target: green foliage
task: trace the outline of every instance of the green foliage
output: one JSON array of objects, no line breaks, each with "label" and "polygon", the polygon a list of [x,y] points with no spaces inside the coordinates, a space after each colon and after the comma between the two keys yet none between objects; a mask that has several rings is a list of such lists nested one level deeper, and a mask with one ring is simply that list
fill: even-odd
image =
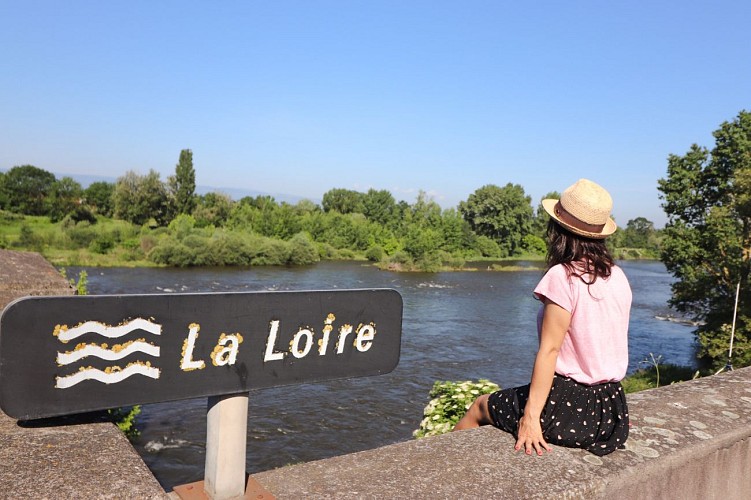
[{"label": "green foliage", "polygon": [[62,220],[65,216],[75,211],[82,204],[83,198],[83,190],[80,184],[70,177],[65,177],[54,182],[51,187],[49,196],[46,202],[48,206],[47,213],[52,221],[55,222]]},{"label": "green foliage", "polygon": [[160,179],[159,173],[151,169],[147,175],[141,176],[132,171],[128,171],[125,175],[117,179],[113,196],[115,217],[140,225],[146,224],[152,219],[159,225],[165,225],[172,219],[167,189]]},{"label": "green foliage", "polygon": [[365,254],[366,258],[370,261],[379,262],[384,259],[385,253],[382,247],[378,245],[374,245],[369,248],[368,249]]},{"label": "green foliage", "polygon": [[48,209],[47,200],[52,190],[52,186],[56,181],[54,174],[31,165],[13,166],[2,178],[2,185],[0,185],[0,191],[5,204],[5,208],[11,211],[28,215],[46,215]]},{"label": "green foliage", "polygon": [[419,438],[447,433],[451,430],[466,412],[477,397],[483,394],[488,394],[500,390],[498,385],[485,379],[481,379],[476,382],[472,381],[455,382],[445,381],[436,381],[429,394],[431,400],[424,409],[423,418],[418,429],[413,432],[414,438]]},{"label": "green foliage", "polygon": [[19,234],[18,245],[25,248],[31,249],[40,250],[43,243],[43,239],[38,235],[34,231],[30,226],[25,223],[21,225]]},{"label": "green foliage", "polygon": [[232,201],[230,197],[223,193],[215,192],[211,192],[198,198],[197,204],[192,213],[196,226],[201,227],[206,227],[210,225],[218,227],[224,226],[230,215],[232,208]]},{"label": "green foliage", "polygon": [[65,227],[64,232],[68,237],[74,249],[75,248],[85,248],[90,246],[93,241],[97,238],[97,231],[89,222],[83,221],[74,224],[74,225]]},{"label": "green foliage", "polygon": [[544,240],[538,236],[532,234],[528,234],[523,237],[522,242],[522,249],[531,254],[538,255],[545,255],[547,251],[547,246]]},{"label": "green foliage", "polygon": [[340,188],[335,188],[324,193],[322,200],[322,207],[325,212],[335,211],[341,214],[358,213],[362,213],[362,202],[363,194],[356,191]]},{"label": "green foliage", "polygon": [[379,224],[385,226],[391,223],[394,217],[396,207],[396,203],[391,193],[386,190],[381,190],[369,189],[361,199],[362,213],[371,221]]},{"label": "green foliage", "polygon": [[93,212],[106,217],[111,217],[114,212],[114,202],[113,198],[115,189],[115,184],[102,181],[92,182],[85,190],[83,194],[86,202]]},{"label": "green foliage", "polygon": [[[322,208],[307,199],[294,204],[278,203],[270,196],[246,197],[236,202],[220,192],[195,197],[195,175],[191,150],[182,150],[174,174],[163,184],[154,170],[143,176],[130,171],[113,183],[93,182],[85,191],[69,176],[57,181],[52,174],[32,166],[16,167],[0,177],[0,207],[9,208],[12,200],[27,200],[25,189],[40,179],[42,211],[53,221],[52,225],[24,219],[22,214],[12,214],[19,219],[9,220],[10,211],[0,212],[0,219],[10,222],[0,226],[0,246],[42,251],[57,263],[124,265],[131,263],[180,266],[236,265],[302,265],[322,259],[368,259],[390,269],[434,272],[447,268],[461,268],[467,258],[497,259],[514,255],[534,258],[545,252],[535,229],[547,215],[532,216],[529,201],[521,187],[509,184],[503,188],[488,185],[476,191],[459,209],[444,210],[422,190],[414,203],[396,202],[390,191],[370,189],[365,193],[344,189],[333,189],[325,193]],[[625,248],[614,238],[619,255],[639,257],[652,255],[647,248]],[[649,239],[649,246],[659,247],[659,237]],[[130,229],[120,232],[124,228],[141,228],[140,234]]]},{"label": "green foliage", "polygon": [[531,233],[532,227],[533,211],[530,197],[525,195],[524,190],[521,186],[509,183],[503,188],[493,185],[487,185],[480,188],[470,195],[467,201],[459,203],[459,208],[464,218],[478,235],[486,236],[494,240],[500,246],[503,257],[519,254],[523,248],[522,241],[524,236]]},{"label": "green foliage", "polygon": [[475,247],[479,252],[481,256],[491,258],[498,258],[502,257],[502,251],[499,245],[492,239],[486,236],[477,236],[475,243]]},{"label": "green foliage", "polygon": [[141,412],[140,404],[129,408],[118,408],[108,410],[109,417],[125,435],[131,441],[139,436],[140,432],[136,426],[136,418]]},{"label": "green foliage", "polygon": [[112,234],[105,233],[97,235],[89,244],[89,248],[92,252],[100,254],[105,254],[114,248],[115,244],[115,240]]},{"label": "green foliage", "polygon": [[700,376],[698,372],[689,367],[671,364],[657,364],[641,369],[628,376],[621,381],[626,393],[633,393],[666,385],[694,379]]},{"label": "green foliage", "polygon": [[319,261],[319,257],[317,249],[311,238],[307,233],[301,232],[292,237],[289,242],[289,258],[288,263],[291,265],[307,265]]},{"label": "green foliage", "polygon": [[715,146],[711,151],[694,144],[684,156],[670,155],[668,159],[668,177],[659,181],[659,188],[668,220],[662,244],[661,259],[676,279],[672,287],[671,305],[680,311],[688,314],[699,323],[697,334],[701,348],[700,355],[716,367],[722,366],[726,359],[720,346],[729,340],[729,326],[732,322],[736,285],[741,283],[734,363],[744,366],[751,363],[751,322],[751,283],[749,279],[751,268],[751,191],[751,113],[742,110],[733,122],[725,122],[714,132]]},{"label": "green foliage", "polygon": [[59,270],[60,275],[69,282],[71,286],[75,289],[77,295],[88,295],[88,273],[84,270],[80,271],[77,280],[72,278],[68,278],[65,267],[61,267]]},{"label": "green foliage", "polygon": [[175,170],[175,175],[168,180],[171,192],[174,199],[176,214],[191,214],[196,206],[196,200],[195,191],[196,185],[192,151],[189,149],[183,149],[180,153],[179,160]]}]

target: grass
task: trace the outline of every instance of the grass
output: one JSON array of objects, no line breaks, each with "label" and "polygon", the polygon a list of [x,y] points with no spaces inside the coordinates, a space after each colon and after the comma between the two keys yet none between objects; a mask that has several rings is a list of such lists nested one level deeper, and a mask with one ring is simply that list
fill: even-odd
[{"label": "grass", "polygon": [[621,382],[626,393],[632,393],[680,382],[694,379],[702,375],[700,372],[689,367],[671,364],[659,364],[638,370],[625,378]]}]

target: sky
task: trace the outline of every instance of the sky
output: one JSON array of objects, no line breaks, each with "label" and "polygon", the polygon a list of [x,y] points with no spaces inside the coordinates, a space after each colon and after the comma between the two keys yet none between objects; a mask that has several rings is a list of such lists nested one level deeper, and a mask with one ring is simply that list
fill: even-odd
[{"label": "sky", "polygon": [[548,192],[562,190],[584,176],[604,186],[614,198],[613,216],[622,227],[631,219],[644,216],[660,228],[666,221],[656,183],[667,174],[667,156],[685,154],[693,143],[712,148],[712,131],[751,107],[751,45],[748,41],[751,2],[740,0],[632,2],[575,1],[571,2],[326,0],[286,1],[22,1],[0,0],[0,171],[26,163],[62,175],[94,175],[116,178],[131,170],[143,175],[155,169],[163,180],[174,173],[181,149],[192,149],[197,185],[283,194],[318,201],[331,188],[390,190],[396,199],[413,203],[422,190],[445,209],[455,207],[483,185],[519,184],[536,205]]}]

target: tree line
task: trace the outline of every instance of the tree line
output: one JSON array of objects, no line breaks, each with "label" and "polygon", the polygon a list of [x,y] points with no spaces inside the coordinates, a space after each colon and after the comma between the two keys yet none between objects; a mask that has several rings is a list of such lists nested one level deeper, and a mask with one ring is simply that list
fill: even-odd
[{"label": "tree line", "polygon": [[[270,196],[245,197],[236,201],[219,191],[197,196],[192,151],[188,149],[181,151],[173,174],[163,181],[154,169],[142,176],[130,170],[113,182],[95,182],[84,188],[71,177],[56,178],[54,174],[32,165],[17,166],[0,175],[0,207],[5,213],[47,217],[64,228],[71,240],[56,244],[76,246],[84,243],[97,253],[123,246],[142,250],[142,256],[155,263],[177,266],[291,264],[308,264],[321,259],[366,258],[391,268],[433,271],[446,267],[460,267],[468,260],[544,255],[547,215],[541,207],[533,208],[531,199],[520,185],[487,185],[478,189],[456,208],[443,209],[422,191],[413,203],[397,201],[389,191],[372,189],[364,192],[335,187],[324,194],[320,205],[306,199],[294,204],[276,201]],[[624,257],[655,256],[659,246],[659,232],[647,219],[639,218],[629,222],[611,243]],[[134,227],[107,235],[96,229],[98,222],[106,219],[125,221]],[[34,241],[28,231],[17,240]]]}]

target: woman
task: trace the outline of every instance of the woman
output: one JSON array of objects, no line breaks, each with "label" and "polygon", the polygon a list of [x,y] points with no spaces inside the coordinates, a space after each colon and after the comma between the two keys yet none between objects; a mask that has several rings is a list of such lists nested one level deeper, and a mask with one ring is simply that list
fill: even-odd
[{"label": "woman", "polygon": [[592,181],[581,179],[564,191],[560,200],[545,199],[542,203],[551,218],[548,227],[547,272],[534,290],[534,296],[542,303],[538,319],[539,350],[536,356],[530,384],[479,397],[453,430],[459,430],[491,424],[516,436],[515,450],[523,449],[528,454],[553,451],[549,444],[582,448],[598,455],[608,454],[624,444],[628,436],[629,417],[624,392],[619,381],[625,376],[628,364],[627,335],[632,294],[627,279],[608,251],[604,239],[615,232],[617,226],[611,217],[612,199],[606,190]]}]

